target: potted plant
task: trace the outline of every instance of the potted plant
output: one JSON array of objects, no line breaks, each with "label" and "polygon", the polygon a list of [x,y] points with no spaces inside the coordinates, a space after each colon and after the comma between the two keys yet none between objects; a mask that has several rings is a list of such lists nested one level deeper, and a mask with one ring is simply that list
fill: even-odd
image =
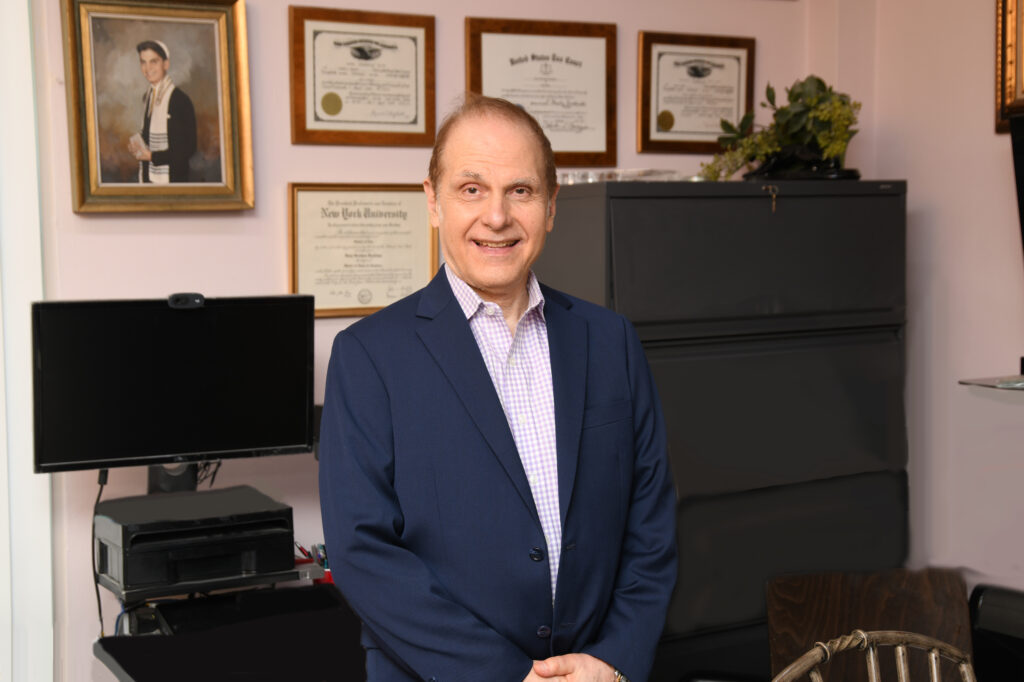
[{"label": "potted plant", "polygon": [[755,132],[752,112],[745,115],[737,125],[722,118],[721,126],[725,134],[717,139],[725,151],[715,155],[709,163],[701,164],[701,177],[707,180],[727,179],[742,168],[760,164],[743,176],[747,178],[801,179],[824,178],[858,179],[860,174],[855,170],[843,168],[843,160],[849,141],[856,132],[854,128],[861,105],[846,94],[836,92],[819,77],[812,75],[786,89],[788,104],[777,107],[775,89],[769,84],[766,90],[766,100],[761,106],[773,110],[773,121],[767,126]]}]

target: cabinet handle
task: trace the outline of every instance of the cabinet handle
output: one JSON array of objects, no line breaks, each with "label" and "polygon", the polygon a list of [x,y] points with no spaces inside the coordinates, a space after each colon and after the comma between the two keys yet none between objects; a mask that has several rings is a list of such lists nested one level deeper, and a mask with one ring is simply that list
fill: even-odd
[{"label": "cabinet handle", "polygon": [[774,214],[776,211],[776,200],[779,190],[778,186],[772,185],[763,185],[761,189],[769,192],[771,200],[771,212]]}]

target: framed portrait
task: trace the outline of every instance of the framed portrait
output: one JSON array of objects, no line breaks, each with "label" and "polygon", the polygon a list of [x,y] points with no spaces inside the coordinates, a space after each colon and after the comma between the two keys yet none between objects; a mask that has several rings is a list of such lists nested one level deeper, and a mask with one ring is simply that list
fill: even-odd
[{"label": "framed portrait", "polygon": [[663,33],[640,31],[638,38],[638,87],[637,152],[665,152],[707,154],[723,151],[717,140],[723,133],[720,122],[723,118],[735,124],[752,109],[755,48],[755,38]]},{"label": "framed portrait", "polygon": [[1024,11],[1024,0],[996,0],[996,57],[995,61],[996,85],[995,128],[998,133],[1009,133],[1009,119],[1012,115],[1024,113],[1024,83],[1021,76],[1020,66],[1024,57],[1024,45],[1021,16]]},{"label": "framed portrait", "polygon": [[212,0],[199,4],[134,1],[113,3],[61,0],[64,20],[66,81],[74,211],[81,212],[178,211],[252,209],[254,201],[246,27],[243,0]]},{"label": "framed portrait", "polygon": [[438,270],[438,242],[436,230],[431,227],[422,185],[370,184],[289,183],[291,249],[291,293],[312,294],[315,299],[315,316],[320,317],[358,316],[369,314],[412,293],[426,285]]},{"label": "framed portrait", "polygon": [[311,144],[432,146],[435,134],[434,17],[376,12],[289,6],[292,143]]},{"label": "framed portrait", "polygon": [[551,142],[558,166],[615,166],[616,159],[616,26],[612,24],[480,18],[466,17],[467,91],[506,99],[521,106],[538,120]]}]

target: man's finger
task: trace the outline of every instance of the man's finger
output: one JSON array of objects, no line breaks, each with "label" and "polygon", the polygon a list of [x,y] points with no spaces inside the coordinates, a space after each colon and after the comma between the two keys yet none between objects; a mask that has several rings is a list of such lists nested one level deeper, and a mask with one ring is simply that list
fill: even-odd
[{"label": "man's finger", "polygon": [[535,661],[534,665],[534,669],[539,675],[549,678],[559,675],[567,675],[571,673],[575,670],[574,660],[575,656],[569,653],[568,655],[556,656],[540,661]]}]

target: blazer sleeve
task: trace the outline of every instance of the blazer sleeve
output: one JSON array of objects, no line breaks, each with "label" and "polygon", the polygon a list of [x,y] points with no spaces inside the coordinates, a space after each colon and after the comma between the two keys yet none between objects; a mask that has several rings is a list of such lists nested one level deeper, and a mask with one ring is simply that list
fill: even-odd
[{"label": "blazer sleeve", "polygon": [[634,460],[632,493],[613,597],[598,636],[584,651],[614,666],[631,680],[646,680],[649,675],[658,641],[664,626],[668,604],[675,584],[677,568],[675,509],[676,497],[667,458],[665,429],[660,403],[647,361],[638,337],[631,324],[623,319],[633,412],[634,436]]},{"label": "blazer sleeve", "polygon": [[356,336],[344,331],[336,337],[329,364],[320,438],[319,480],[322,516],[327,550],[334,579],[374,640],[392,661],[401,661],[415,678],[440,682],[523,681],[533,664],[528,655],[452,599],[422,560],[403,544],[403,515],[394,486],[394,443],[392,433],[392,413],[386,385],[367,350]]}]

